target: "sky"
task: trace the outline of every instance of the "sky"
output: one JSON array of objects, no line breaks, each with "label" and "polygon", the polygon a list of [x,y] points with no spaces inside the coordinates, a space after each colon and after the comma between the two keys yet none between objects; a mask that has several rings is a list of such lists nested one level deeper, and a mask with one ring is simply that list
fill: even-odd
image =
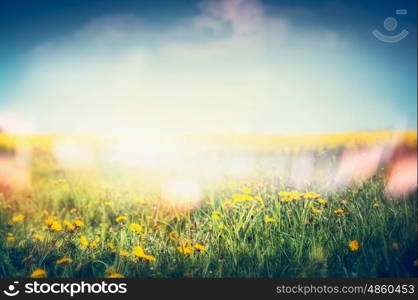
[{"label": "sky", "polygon": [[[288,134],[342,132],[346,131],[417,128],[416,0],[365,0],[349,1],[327,0],[270,0],[184,0],[174,1],[46,0],[40,1],[0,0],[0,126],[9,131],[37,133],[71,133],[161,135],[221,133],[269,133]],[[408,35],[397,43],[384,43],[371,34],[376,29],[390,37],[407,29]],[[384,20],[389,17],[397,20],[397,27],[390,31],[384,27]],[[396,9],[407,9],[407,15],[396,15]]]}]

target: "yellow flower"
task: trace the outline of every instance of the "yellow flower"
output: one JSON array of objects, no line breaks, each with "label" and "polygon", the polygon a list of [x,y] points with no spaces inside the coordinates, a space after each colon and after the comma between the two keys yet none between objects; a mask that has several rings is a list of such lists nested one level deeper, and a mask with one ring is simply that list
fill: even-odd
[{"label": "yellow flower", "polygon": [[192,253],[193,250],[192,247],[188,246],[180,246],[176,248],[178,249],[177,250],[182,254],[186,255]]},{"label": "yellow flower", "polygon": [[64,223],[64,224],[66,228],[66,230],[70,231],[74,231],[76,227],[75,226],[75,225],[70,222],[65,220]]},{"label": "yellow flower", "polygon": [[199,244],[195,244],[194,247],[194,248],[200,252],[203,252],[207,250],[206,247],[202,246],[204,245]]},{"label": "yellow flower", "polygon": [[44,237],[42,235],[38,234],[33,234],[32,238],[39,241],[43,241],[44,239]]},{"label": "yellow flower", "polygon": [[150,255],[144,254],[139,257],[149,261],[155,261],[156,259],[155,257]]},{"label": "yellow flower", "polygon": [[11,224],[21,223],[23,222],[25,217],[24,216],[23,214],[17,214],[12,217],[8,223],[8,224],[13,225]]},{"label": "yellow flower", "polygon": [[150,215],[151,216],[146,216],[147,221],[148,220],[150,220],[154,219],[154,217]]},{"label": "yellow flower", "polygon": [[290,202],[294,199],[291,197],[284,197],[280,199],[282,200],[280,201],[285,202]]},{"label": "yellow flower", "polygon": [[62,258],[57,260],[56,263],[57,264],[61,264],[68,263],[68,264],[73,262],[74,261],[70,258],[68,257],[64,257]]},{"label": "yellow flower", "polygon": [[313,206],[311,208],[312,213],[317,214],[321,212],[321,210],[316,208]]},{"label": "yellow flower", "polygon": [[62,230],[62,226],[59,222],[55,221],[51,224],[50,228],[51,230],[56,231],[60,231]]},{"label": "yellow flower", "polygon": [[222,224],[220,224],[219,223],[218,228],[222,230],[227,228]]},{"label": "yellow flower", "polygon": [[169,238],[173,241],[177,240],[179,236],[178,232],[174,231],[173,231],[169,233]]},{"label": "yellow flower", "polygon": [[344,213],[343,209],[337,209],[333,211],[335,212],[334,213],[338,215],[340,215]]},{"label": "yellow flower", "polygon": [[124,278],[124,276],[122,274],[118,273],[112,273],[108,275],[107,278]]},{"label": "yellow flower", "polygon": [[129,256],[129,252],[128,252],[124,250],[120,250],[119,253],[120,256],[123,257],[128,257]]},{"label": "yellow flower", "polygon": [[89,247],[92,248],[96,248],[99,242],[100,242],[100,238],[98,237],[97,237],[93,240],[94,241],[90,243]]},{"label": "yellow flower", "polygon": [[138,224],[132,223],[131,225],[130,223],[129,229],[134,232],[137,233],[141,232],[142,230],[142,226],[141,226]]},{"label": "yellow flower", "polygon": [[122,222],[127,221],[127,217],[125,216],[120,216],[114,219],[116,220],[114,221],[118,222]]},{"label": "yellow flower", "polygon": [[30,277],[33,278],[46,278],[47,276],[47,274],[45,270],[43,269],[38,268],[36,269],[31,273]]},{"label": "yellow flower", "polygon": [[211,218],[215,220],[220,218],[222,215],[219,211],[215,212],[214,212],[211,217]]},{"label": "yellow flower", "polygon": [[113,203],[109,201],[108,201],[104,203],[104,205],[111,208],[112,206],[113,208]]},{"label": "yellow flower", "polygon": [[271,217],[265,219],[266,224],[267,223],[271,223],[277,221],[273,218],[269,218]]},{"label": "yellow flower", "polygon": [[113,243],[107,243],[107,247],[111,250],[114,250],[115,247],[114,247]]},{"label": "yellow flower", "polygon": [[80,238],[80,243],[82,246],[82,248],[87,248],[89,246],[89,242],[86,236],[82,235]]},{"label": "yellow flower", "polygon": [[8,232],[7,235],[7,239],[6,237],[7,241],[14,241],[15,239],[15,238],[13,234],[13,233]]},{"label": "yellow flower", "polygon": [[77,211],[77,209],[75,208],[73,208],[69,211],[72,213],[76,213]]},{"label": "yellow flower", "polygon": [[75,220],[74,223],[75,226],[78,227],[83,227],[84,226],[84,222],[81,220]]},{"label": "yellow flower", "polygon": [[398,250],[400,248],[399,243],[395,242],[393,242],[391,246],[393,248],[391,249]]},{"label": "yellow flower", "polygon": [[56,222],[57,219],[56,216],[50,216],[48,215],[45,221],[45,224],[49,227],[51,227],[54,222]]},{"label": "yellow flower", "polygon": [[318,201],[317,202],[320,204],[324,204],[328,202],[328,200],[320,198],[316,200]]},{"label": "yellow flower", "polygon": [[348,247],[349,247],[351,251],[358,251],[360,246],[358,241],[356,240],[351,240],[350,242],[349,240]]},{"label": "yellow flower", "polygon": [[143,248],[139,246],[138,246],[134,248],[133,253],[136,257],[144,259],[150,261],[154,261],[157,259],[153,256],[145,254]]}]

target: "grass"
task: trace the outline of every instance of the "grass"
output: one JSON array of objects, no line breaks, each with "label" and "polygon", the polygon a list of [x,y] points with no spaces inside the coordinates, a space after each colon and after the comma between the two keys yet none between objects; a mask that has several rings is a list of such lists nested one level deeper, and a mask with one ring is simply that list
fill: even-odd
[{"label": "grass", "polygon": [[[363,183],[343,190],[321,195],[328,202],[320,204],[316,195],[306,196],[285,203],[277,193],[291,189],[277,177],[267,177],[208,188],[204,194],[204,201],[197,209],[186,211],[174,210],[161,204],[156,194],[142,194],[140,200],[133,190],[139,187],[123,188],[101,184],[90,174],[70,174],[38,167],[34,172],[34,187],[31,193],[2,195],[0,202],[0,277],[28,277],[37,268],[45,269],[48,277],[105,277],[116,273],[128,277],[407,277],[416,276],[416,196],[397,202],[387,201],[383,192],[383,179],[378,175]],[[146,254],[156,257],[155,261],[135,257],[132,250],[140,245]],[[62,228],[58,230],[50,229],[44,221],[52,215]],[[81,220],[85,225],[68,231],[63,220],[72,223],[76,220]],[[360,247],[356,252],[347,247],[351,240],[358,240]],[[131,222],[139,225],[143,228],[139,233],[129,230]],[[65,257],[71,258],[71,263],[56,264],[56,260]],[[192,252],[184,255],[178,250],[182,245]],[[23,213],[24,220],[11,221],[13,217]],[[86,248],[81,242],[82,235],[87,238],[89,244]],[[170,239],[169,234],[174,231],[179,234],[177,239]],[[193,247],[197,244],[204,246],[206,251],[199,251]],[[118,216],[126,216],[126,221],[116,222]],[[128,252],[128,257],[120,256],[121,250]],[[43,240],[34,239],[35,234],[41,235]],[[344,213],[336,214],[336,209],[341,209]],[[312,188],[306,192],[319,192]]]}]

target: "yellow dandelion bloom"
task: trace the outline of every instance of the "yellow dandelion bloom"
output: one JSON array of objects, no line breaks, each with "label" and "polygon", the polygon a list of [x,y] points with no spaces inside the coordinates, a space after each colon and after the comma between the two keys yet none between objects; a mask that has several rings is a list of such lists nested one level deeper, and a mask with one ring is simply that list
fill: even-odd
[{"label": "yellow dandelion bloom", "polygon": [[111,208],[112,206],[113,208],[113,202],[108,201],[104,203],[104,205]]},{"label": "yellow dandelion bloom", "polygon": [[222,224],[220,224],[219,223],[218,228],[222,230],[227,228]]},{"label": "yellow dandelion bloom", "polygon": [[128,257],[129,256],[129,252],[128,252],[124,250],[120,250],[119,253],[120,256],[123,257]]},{"label": "yellow dandelion bloom", "polygon": [[116,220],[114,221],[119,222],[123,222],[127,221],[127,217],[125,216],[120,216],[114,219]]},{"label": "yellow dandelion bloom", "polygon": [[113,243],[107,243],[107,247],[112,250],[114,250],[115,247],[114,247]]},{"label": "yellow dandelion bloom", "polygon": [[82,220],[76,219],[78,220],[74,220],[74,225],[77,227],[84,227],[84,222]]},{"label": "yellow dandelion bloom", "polygon": [[58,221],[54,221],[51,225],[50,228],[51,230],[56,231],[60,231],[62,230],[62,226]]},{"label": "yellow dandelion bloom", "polygon": [[8,222],[10,225],[18,223],[22,223],[23,222],[25,217],[24,216],[23,214],[19,214],[15,215],[11,218],[9,222]]},{"label": "yellow dandelion bloom", "polygon": [[192,253],[193,251],[192,247],[186,246],[180,246],[176,248],[178,249],[177,250],[182,254],[186,255]]},{"label": "yellow dandelion bloom", "polygon": [[107,278],[124,278],[124,276],[122,274],[118,273],[112,273],[108,275]]},{"label": "yellow dandelion bloom", "polygon": [[144,254],[140,256],[140,258],[150,261],[155,261],[156,259],[155,257],[151,255]]},{"label": "yellow dandelion bloom", "polygon": [[358,241],[356,240],[351,240],[350,242],[349,240],[348,247],[349,247],[351,251],[358,251],[360,246]]},{"label": "yellow dandelion bloom", "polygon": [[317,214],[318,214],[322,211],[321,210],[316,208],[312,206],[311,209],[312,213]]},{"label": "yellow dandelion bloom", "polygon": [[320,204],[324,204],[328,202],[328,200],[320,198],[316,200],[318,201],[317,202]]},{"label": "yellow dandelion bloom", "polygon": [[338,209],[334,210],[334,213],[338,215],[340,215],[344,213],[344,210],[342,209]]},{"label": "yellow dandelion bloom", "polygon": [[142,227],[141,225],[135,223],[131,223],[133,224],[130,224],[129,229],[134,232],[137,233],[141,232],[143,228]]},{"label": "yellow dandelion bloom", "polygon": [[169,233],[169,236],[170,240],[174,241],[178,239],[179,235],[178,232],[174,231],[173,231]]},{"label": "yellow dandelion bloom", "polygon": [[220,218],[222,215],[221,213],[217,211],[218,212],[214,212],[211,217],[211,218],[215,220]]},{"label": "yellow dandelion bloom", "polygon": [[15,238],[13,234],[9,232],[7,234],[7,239],[6,237],[7,241],[15,241]]},{"label": "yellow dandelion bloom", "polygon": [[44,239],[44,237],[42,235],[38,234],[34,234],[33,233],[32,238],[39,241],[43,241]]},{"label": "yellow dandelion bloom", "polygon": [[265,222],[268,223],[272,223],[276,221],[274,218],[271,218],[269,217],[265,219]]},{"label": "yellow dandelion bloom", "polygon": [[68,257],[64,257],[62,258],[57,260],[56,263],[57,264],[67,264],[65,263],[69,264],[73,262],[74,261],[70,258]]},{"label": "yellow dandelion bloom", "polygon": [[202,246],[204,245],[199,244],[195,244],[194,247],[197,251],[202,252],[203,252],[207,250],[206,247]]},{"label": "yellow dandelion bloom", "polygon": [[80,239],[80,243],[83,248],[87,248],[89,246],[89,242],[86,236],[82,235],[81,235]]},{"label": "yellow dandelion bloom", "polygon": [[294,199],[291,197],[284,197],[280,199],[282,200],[280,201],[285,202],[290,202]]},{"label": "yellow dandelion bloom", "polygon": [[73,231],[77,228],[76,227],[74,224],[70,222],[65,220],[64,223],[65,227],[67,231]]},{"label": "yellow dandelion bloom", "polygon": [[31,274],[30,277],[33,278],[45,278],[47,277],[47,273],[44,269],[39,268],[35,269]]}]

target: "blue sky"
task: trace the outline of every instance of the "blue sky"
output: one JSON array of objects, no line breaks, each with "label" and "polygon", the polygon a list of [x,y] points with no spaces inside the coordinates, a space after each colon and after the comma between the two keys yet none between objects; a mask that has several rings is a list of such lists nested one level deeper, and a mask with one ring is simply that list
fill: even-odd
[{"label": "blue sky", "polygon": [[[31,1],[1,0],[0,8],[0,113],[30,121],[34,130],[41,132],[140,132],[145,134],[219,132],[289,133],[387,129],[403,126],[416,129],[416,1],[369,1],[253,1],[249,0],[179,1],[83,1],[53,0]],[[404,40],[392,44],[380,42],[371,33],[375,28],[389,35],[405,29],[410,33]],[[384,29],[383,19],[394,16],[400,23],[392,33]],[[408,9],[408,15],[395,15],[395,9]]]}]

